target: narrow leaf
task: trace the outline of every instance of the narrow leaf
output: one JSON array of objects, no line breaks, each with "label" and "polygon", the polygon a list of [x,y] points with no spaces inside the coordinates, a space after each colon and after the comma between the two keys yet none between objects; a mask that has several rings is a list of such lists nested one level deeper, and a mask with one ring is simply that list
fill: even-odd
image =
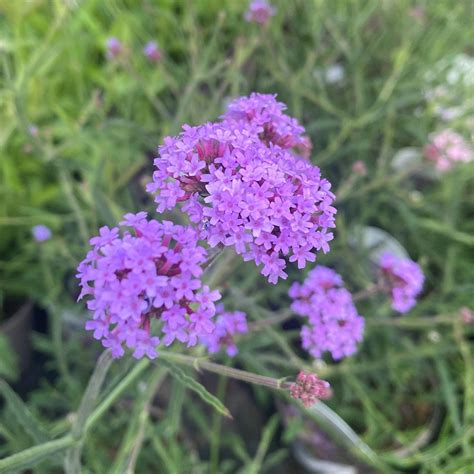
[{"label": "narrow leaf", "polygon": [[220,400],[209,392],[207,390],[204,386],[188,375],[180,368],[168,361],[160,358],[160,362],[169,369],[171,375],[175,377],[179,381],[189,389],[195,392],[202,400],[210,405],[220,413],[228,418],[232,418],[232,417],[228,409],[224,406]]},{"label": "narrow leaf", "polygon": [[441,388],[446,400],[446,404],[456,433],[460,433],[462,429],[461,417],[459,411],[459,403],[456,394],[456,387],[450,377],[445,361],[437,358],[435,361],[437,370],[440,377],[441,384]]},{"label": "narrow leaf", "polygon": [[278,415],[274,414],[265,427],[254,459],[246,472],[249,474],[257,474],[262,471],[262,466],[264,458],[268,450],[271,441],[273,437],[278,426],[279,419]]},{"label": "narrow leaf", "polygon": [[21,399],[4,380],[0,380],[0,391],[7,402],[11,413],[18,423],[33,440],[37,443],[44,443],[50,440],[48,434],[44,431],[39,422],[33,415],[25,403]]},{"label": "narrow leaf", "polygon": [[15,353],[10,346],[9,342],[5,336],[5,335],[0,333],[0,375],[10,380],[16,380],[19,372],[18,367],[18,362],[17,357]]}]

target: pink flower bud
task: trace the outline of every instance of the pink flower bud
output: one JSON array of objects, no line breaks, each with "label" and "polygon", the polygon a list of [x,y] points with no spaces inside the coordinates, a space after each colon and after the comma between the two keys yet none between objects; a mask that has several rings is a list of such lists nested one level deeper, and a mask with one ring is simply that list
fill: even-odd
[{"label": "pink flower bud", "polygon": [[329,398],[332,394],[330,384],[326,381],[319,379],[317,375],[301,371],[298,375],[295,382],[289,388],[292,398],[301,401],[307,409],[320,399],[324,399]]}]

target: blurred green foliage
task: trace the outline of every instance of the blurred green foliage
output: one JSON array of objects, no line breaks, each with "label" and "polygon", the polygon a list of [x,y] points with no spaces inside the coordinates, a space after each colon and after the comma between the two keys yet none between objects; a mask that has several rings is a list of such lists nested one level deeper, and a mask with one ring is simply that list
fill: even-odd
[{"label": "blurred green foliage", "polygon": [[[34,337],[38,349],[49,356],[48,375],[28,397],[28,406],[19,407],[20,400],[8,398],[0,425],[0,457],[32,446],[37,440],[12,414],[19,411],[42,426],[52,440],[69,430],[99,349],[82,330],[85,315],[75,303],[74,270],[86,251],[86,241],[102,224],[114,225],[123,213],[154,208],[143,186],[152,174],[152,160],[164,136],[178,132],[183,123],[197,124],[220,116],[228,99],[255,91],[276,93],[306,128],[313,142],[313,161],[331,181],[338,196],[338,226],[331,252],[320,261],[339,270],[350,289],[357,290],[368,285],[367,252],[353,245],[358,228],[369,225],[383,228],[402,243],[412,258],[420,262],[428,279],[420,304],[400,322],[391,323],[389,306],[377,300],[359,304],[360,312],[367,317],[366,337],[359,354],[340,363],[322,362],[312,368],[331,381],[335,395],[329,404],[378,455],[385,468],[412,468],[424,473],[468,473],[474,462],[474,377],[472,329],[461,324],[458,309],[473,304],[474,166],[465,165],[434,181],[394,171],[390,162],[398,149],[424,146],[431,131],[446,127],[426,99],[426,91],[444,76],[426,79],[437,63],[461,53],[472,54],[473,9],[471,1],[345,0],[273,0],[278,12],[266,29],[243,21],[246,2],[214,0],[0,1],[0,122],[0,301],[32,297],[49,311],[51,335]],[[241,389],[246,405],[233,410],[234,419],[256,413],[253,438],[236,423],[225,421],[168,376],[160,386],[164,398],[150,411],[150,383],[158,383],[157,367],[148,367],[85,439],[84,472],[144,472],[275,472],[276,467],[291,469],[289,447],[270,392],[257,388]],[[239,356],[232,363],[262,374],[287,377],[312,364],[298,349],[298,331],[270,330],[258,337],[242,339]],[[246,310],[251,318],[262,318],[262,308],[276,310],[286,306],[289,281],[303,278],[295,269],[287,282],[270,287],[252,266],[223,256],[228,305]],[[109,394],[131,369],[132,361],[115,362],[104,392]],[[114,35],[125,44],[125,54],[112,62],[105,59],[105,40]],[[165,54],[160,65],[150,63],[141,53],[145,42],[156,39]],[[52,240],[39,245],[31,239],[31,226],[44,223],[54,231]],[[473,133],[469,109],[451,125],[463,133]],[[328,82],[325,71],[336,63],[346,71],[341,83]],[[36,466],[36,472],[62,472],[56,457]],[[227,404],[231,397],[224,381],[209,389]],[[366,163],[367,176],[356,176],[351,167],[358,159]],[[429,445],[418,448],[414,441],[427,428]],[[434,428],[428,424],[433,412],[440,419]],[[471,90],[454,97],[468,97]]]}]

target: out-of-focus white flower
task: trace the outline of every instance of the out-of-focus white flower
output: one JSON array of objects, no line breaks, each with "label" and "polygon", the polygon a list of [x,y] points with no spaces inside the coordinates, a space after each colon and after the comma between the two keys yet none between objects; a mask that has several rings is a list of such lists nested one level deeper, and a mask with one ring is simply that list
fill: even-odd
[{"label": "out-of-focus white flower", "polygon": [[474,105],[474,58],[466,54],[460,54],[458,55],[444,58],[436,63],[425,76],[426,86],[424,93],[424,97],[437,117],[446,122],[450,122],[458,119],[464,116]]},{"label": "out-of-focus white flower", "polygon": [[326,68],[325,73],[325,79],[327,83],[332,84],[338,84],[342,82],[345,78],[345,70],[343,66],[340,64],[336,63]]}]

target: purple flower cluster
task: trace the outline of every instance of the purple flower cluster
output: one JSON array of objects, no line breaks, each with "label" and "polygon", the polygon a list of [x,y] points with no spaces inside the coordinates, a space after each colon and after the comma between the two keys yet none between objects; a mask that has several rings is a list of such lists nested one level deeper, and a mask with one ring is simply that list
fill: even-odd
[{"label": "purple flower cluster", "polygon": [[229,312],[225,312],[222,304],[217,306],[217,313],[218,315],[215,321],[215,328],[212,333],[201,338],[201,342],[206,346],[209,353],[217,353],[224,347],[228,356],[233,357],[238,353],[238,349],[235,343],[233,335],[238,334],[243,334],[248,332],[248,328],[246,314],[240,311]]},{"label": "purple flower cluster", "polygon": [[423,287],[424,280],[424,276],[420,267],[416,262],[406,258],[400,258],[389,252],[385,252],[380,256],[379,264],[384,285],[391,294],[392,302],[392,308],[400,313],[404,313],[410,310],[416,303],[416,298],[420,293]]},{"label": "purple flower cluster", "polygon": [[133,357],[140,358],[146,355],[152,359],[157,356],[156,348],[160,342],[160,338],[151,336],[151,325],[153,321],[160,328],[162,341],[166,346],[171,344],[175,339],[190,346],[195,345],[200,338],[213,332],[215,326],[213,320],[216,310],[214,302],[220,298],[220,293],[201,285],[202,264],[206,261],[206,250],[198,245],[198,235],[194,229],[177,225],[167,221],[147,220],[146,213],[126,214],[120,225],[130,229],[119,234],[119,228],[101,227],[100,235],[89,240],[92,248],[78,268],[78,276],[82,290],[79,299],[88,295],[87,308],[93,312],[93,318],[86,323],[86,329],[94,331],[94,337],[102,342],[105,347],[110,347],[115,358],[124,354],[124,345],[134,350]]},{"label": "purple flower cluster", "polygon": [[154,194],[158,213],[173,208],[179,201],[187,201],[182,210],[188,214],[192,222],[202,224],[201,237],[206,239],[211,247],[219,245],[234,247],[237,253],[263,267],[261,271],[272,284],[285,277],[286,258],[298,264],[298,268],[304,268],[307,261],[314,263],[316,256],[313,250],[327,252],[333,236],[328,230],[335,226],[334,194],[330,190],[331,184],[321,177],[319,168],[297,155],[298,147],[309,144],[302,134],[304,130],[296,120],[283,114],[284,106],[276,101],[275,95],[254,94],[231,103],[221,123],[210,123],[196,127],[185,126],[178,137],[167,137],[159,150],[160,157],[156,159],[153,180],[146,189]]},{"label": "purple flower cluster", "polygon": [[293,301],[291,308],[298,314],[308,318],[309,325],[303,327],[301,333],[303,348],[316,358],[320,358],[325,351],[329,351],[335,360],[343,358],[356,352],[358,342],[362,341],[364,326],[364,319],[358,313],[349,291],[343,287],[342,278],[333,270],[322,266],[318,266],[310,272],[303,284],[295,283],[291,286],[289,294]]},{"label": "purple flower cluster", "polygon": [[266,24],[271,17],[275,15],[276,11],[275,7],[274,7],[265,0],[252,0],[247,11],[244,16],[247,21],[256,23],[262,25]]}]

